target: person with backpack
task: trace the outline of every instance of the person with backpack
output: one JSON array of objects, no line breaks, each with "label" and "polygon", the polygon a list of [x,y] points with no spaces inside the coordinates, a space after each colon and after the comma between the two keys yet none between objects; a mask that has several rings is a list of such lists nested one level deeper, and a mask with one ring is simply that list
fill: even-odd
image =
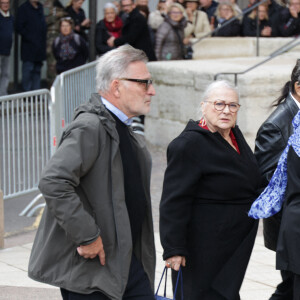
[{"label": "person with backpack", "polygon": [[88,57],[88,48],[86,43],[84,39],[78,34],[74,33],[72,29],[74,24],[72,19],[69,17],[60,19],[60,34],[54,41],[52,47],[54,56],[57,61],[56,66],[56,71],[58,75],[63,72],[85,64]]}]

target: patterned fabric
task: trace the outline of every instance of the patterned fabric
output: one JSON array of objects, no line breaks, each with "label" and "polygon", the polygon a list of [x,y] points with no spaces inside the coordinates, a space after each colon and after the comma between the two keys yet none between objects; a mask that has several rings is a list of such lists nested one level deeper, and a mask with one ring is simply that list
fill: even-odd
[{"label": "patterned fabric", "polygon": [[65,36],[61,34],[60,35],[61,48],[59,56],[63,59],[61,60],[71,60],[75,57],[76,53],[76,51],[72,46],[70,43],[74,38],[74,33],[68,34],[70,35]]},{"label": "patterned fabric", "polygon": [[288,143],[280,158],[276,169],[268,185],[265,189],[252,205],[248,215],[254,219],[267,218],[277,213],[281,210],[282,204],[284,200],[287,183],[287,157],[290,146],[292,146],[294,150],[300,158],[300,109],[294,118],[292,123],[294,128],[294,134],[291,135],[288,141]]}]

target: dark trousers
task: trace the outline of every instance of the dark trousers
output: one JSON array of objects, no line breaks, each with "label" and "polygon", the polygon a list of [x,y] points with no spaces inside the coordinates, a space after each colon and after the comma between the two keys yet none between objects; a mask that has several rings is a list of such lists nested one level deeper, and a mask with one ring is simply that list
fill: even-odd
[{"label": "dark trousers", "polygon": [[41,74],[42,62],[38,62],[24,61],[22,65],[22,83],[23,89],[24,91],[28,91],[40,89],[41,78]]},{"label": "dark trousers", "polygon": [[[141,263],[137,259],[133,254],[132,258],[129,274],[128,282],[122,300],[154,300],[154,295],[151,289],[149,280],[145,272]],[[81,294],[65,290],[66,289],[61,289],[61,292],[63,300],[110,300],[107,296],[100,292],[94,292],[90,294]]]},{"label": "dark trousers", "polygon": [[296,274],[294,274],[294,293],[293,300],[300,300],[300,275]]},{"label": "dark trousers", "polygon": [[282,281],[277,287],[276,290],[269,300],[293,300],[293,296],[294,274],[288,271],[281,271]]}]

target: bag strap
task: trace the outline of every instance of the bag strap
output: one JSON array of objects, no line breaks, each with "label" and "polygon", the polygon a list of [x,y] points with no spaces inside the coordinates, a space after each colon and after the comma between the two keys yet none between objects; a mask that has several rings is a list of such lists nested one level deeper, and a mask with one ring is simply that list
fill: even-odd
[{"label": "bag strap", "polygon": [[[176,295],[179,282],[180,280],[181,282],[181,300],[183,300],[183,279],[181,266],[178,272],[176,283],[174,291],[173,300],[176,300]],[[165,267],[159,283],[158,286],[157,291],[156,289],[155,297],[157,296],[160,288],[160,286],[165,275],[165,282],[164,293],[164,297],[166,297],[167,279],[167,273],[168,269],[169,268]]]},{"label": "bag strap", "polygon": [[159,283],[157,290],[155,294],[155,296],[157,296],[160,286],[166,272],[165,280],[165,284],[164,297],[166,296],[166,290],[167,274],[167,267],[165,267]]},{"label": "bag strap", "polygon": [[181,300],[185,299],[183,297],[183,283],[182,268],[180,267],[178,272],[175,288],[173,298],[173,300],[176,300],[176,295],[179,281],[181,281]]}]

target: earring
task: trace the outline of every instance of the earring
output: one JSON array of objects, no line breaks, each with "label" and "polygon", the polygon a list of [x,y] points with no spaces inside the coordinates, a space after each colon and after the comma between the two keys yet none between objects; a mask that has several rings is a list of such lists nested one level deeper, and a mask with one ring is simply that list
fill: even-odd
[{"label": "earring", "polygon": [[200,125],[203,127],[205,127],[207,124],[205,119],[203,117],[200,121]]}]

